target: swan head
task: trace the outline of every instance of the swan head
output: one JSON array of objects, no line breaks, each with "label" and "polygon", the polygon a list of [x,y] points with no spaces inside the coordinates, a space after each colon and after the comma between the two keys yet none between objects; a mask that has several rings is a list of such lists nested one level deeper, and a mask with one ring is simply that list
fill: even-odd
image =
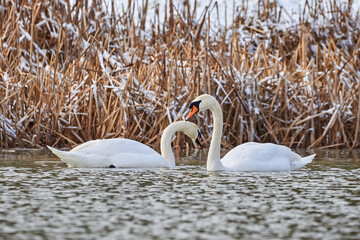
[{"label": "swan head", "polygon": [[188,115],[186,116],[186,120],[190,119],[191,117],[197,113],[197,112],[207,110],[205,109],[210,109],[216,104],[218,104],[217,100],[212,96],[207,94],[204,94],[199,96],[192,101],[189,106],[190,111]]},{"label": "swan head", "polygon": [[161,140],[161,146],[165,146],[166,144],[171,143],[171,139],[175,132],[180,131],[184,133],[193,140],[194,144],[198,146],[200,148],[202,148],[201,141],[201,134],[199,129],[197,125],[191,122],[185,121],[179,121],[171,123],[169,126],[167,126],[162,135]]},{"label": "swan head", "polygon": [[200,148],[202,148],[201,139],[201,133],[197,125],[193,123],[184,121],[182,131],[193,140],[194,143]]}]

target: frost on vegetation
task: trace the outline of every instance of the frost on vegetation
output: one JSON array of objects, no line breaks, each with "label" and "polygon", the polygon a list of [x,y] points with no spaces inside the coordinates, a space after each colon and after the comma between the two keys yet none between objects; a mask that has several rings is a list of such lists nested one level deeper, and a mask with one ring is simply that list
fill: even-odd
[{"label": "frost on vegetation", "polygon": [[4,134],[5,136],[3,137],[9,137],[13,139],[16,139],[16,135],[15,124],[9,119],[4,116],[0,113],[0,132]]},{"label": "frost on vegetation", "polygon": [[[304,12],[301,18],[290,10],[283,8],[281,17],[275,12],[260,6],[256,9],[245,11],[241,4],[233,9],[226,23],[219,20],[225,12],[221,5],[213,3],[206,13],[194,15],[191,29],[182,13],[186,13],[183,1],[176,1],[176,27],[188,33],[182,35],[176,32],[172,43],[166,43],[166,37],[160,39],[164,31],[170,31],[166,23],[159,22],[160,28],[151,28],[147,21],[145,29],[139,29],[141,18],[130,9],[127,13],[132,15],[133,23],[124,22],[126,15],[117,14],[113,15],[99,3],[95,8],[72,6],[71,16],[53,15],[62,8],[67,9],[67,2],[57,1],[57,5],[44,1],[45,10],[41,10],[38,21],[35,26],[39,37],[32,37],[28,25],[31,14],[22,14],[19,23],[19,36],[18,43],[24,44],[17,69],[22,75],[36,75],[39,68],[49,81],[52,89],[60,94],[65,94],[63,104],[60,108],[58,128],[76,129],[70,125],[75,116],[86,113],[86,103],[91,97],[102,112],[108,106],[103,102],[113,93],[121,108],[130,110],[122,115],[127,125],[131,119],[139,120],[140,116],[131,116],[136,111],[150,115],[149,122],[163,112],[168,122],[177,121],[187,109],[186,96],[195,92],[191,87],[192,81],[201,81],[210,75],[211,80],[210,89],[202,88],[206,84],[195,82],[201,87],[200,92],[211,91],[225,105],[230,104],[235,107],[243,99],[242,105],[252,114],[261,116],[261,111],[271,109],[274,116],[284,108],[300,114],[299,105],[313,114],[309,119],[316,115],[320,118],[327,119],[341,110],[345,119],[353,118],[352,102],[346,100],[346,96],[339,94],[331,104],[323,105],[318,103],[320,97],[313,83],[315,76],[326,75],[322,81],[332,82],[331,74],[335,74],[340,82],[349,88],[360,81],[360,71],[348,62],[350,58],[343,52],[353,52],[354,40],[337,21],[338,16],[330,11],[323,11],[331,15],[321,15],[314,17],[308,12]],[[298,75],[293,76],[280,64],[271,76],[264,73],[269,69],[275,68],[275,62],[288,61],[293,57],[295,50],[286,56],[276,55],[281,47],[297,48],[288,44],[301,41],[305,24],[311,33],[309,39],[305,39],[310,54],[304,58],[307,63],[313,60],[311,68],[305,69],[306,63],[294,61],[292,71]],[[14,75],[10,71],[2,74],[8,92],[16,92],[22,87],[27,88],[25,82],[14,83]],[[315,55],[317,51],[334,66],[328,73],[322,69],[314,73],[315,65]],[[10,120],[0,115],[2,123],[0,128],[10,136],[15,136],[14,127]],[[1,36],[2,47],[16,52],[6,36]],[[246,60],[251,64],[257,61],[270,63],[265,67],[248,67]],[[359,26],[359,20],[345,24],[358,35],[360,30],[351,26]],[[237,60],[239,65],[226,65],[239,53],[247,53]],[[286,108],[276,101],[271,103],[272,98],[284,98],[287,104]],[[148,16],[146,20],[155,24],[166,16],[161,16],[154,22],[155,16]],[[330,48],[329,40],[332,33],[338,48]],[[178,48],[182,49],[181,56],[176,59],[171,53]],[[29,8],[15,9],[17,17],[23,12],[29,13]],[[195,51],[195,47],[199,48],[192,60],[184,53]],[[204,16],[205,21],[196,40],[195,35]],[[202,62],[205,54],[213,65],[207,66]],[[30,115],[20,116],[19,125],[27,121]],[[138,74],[142,66],[147,66],[149,72]],[[65,56],[81,55],[81,58],[65,59]],[[180,86],[176,83],[178,77],[186,83]],[[186,48],[188,44],[193,44],[197,41],[191,50]],[[337,63],[333,58],[342,54],[341,58]],[[268,55],[262,56],[260,45]],[[227,47],[218,51],[220,43]],[[246,123],[245,117],[239,116],[242,123]],[[136,46],[136,41],[142,42],[144,46]],[[207,19],[209,15],[211,18],[209,30]],[[276,92],[280,83],[287,87],[282,87]],[[132,33],[131,24],[134,24],[134,37]],[[309,96],[314,96],[314,101],[309,101]],[[40,39],[49,39],[43,44]],[[318,44],[314,44],[315,39],[320,39]],[[58,42],[61,42],[61,47],[56,48]],[[55,58],[58,65],[52,65]],[[231,25],[233,20],[239,25]],[[154,41],[153,35],[160,37]],[[186,23],[184,27],[180,28],[181,23]],[[334,31],[329,30],[332,23]],[[139,5],[132,9],[140,9]],[[34,102],[28,105],[34,107]],[[173,80],[168,81],[165,76]],[[136,1],[132,4],[140,4]],[[197,76],[193,72],[195,68]],[[111,113],[112,109],[106,109]]]}]

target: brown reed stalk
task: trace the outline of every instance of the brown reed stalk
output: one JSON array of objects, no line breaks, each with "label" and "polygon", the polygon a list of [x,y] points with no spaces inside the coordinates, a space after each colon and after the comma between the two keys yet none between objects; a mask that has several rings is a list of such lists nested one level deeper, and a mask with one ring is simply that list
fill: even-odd
[{"label": "brown reed stalk", "polygon": [[[89,8],[84,1],[77,1],[74,6],[61,1],[49,2],[40,1],[15,3],[11,1],[1,1],[0,23],[0,147],[15,147],[52,145],[61,146],[72,146],[95,138],[127,137],[158,147],[161,133],[170,122],[182,119],[191,100],[202,93],[213,94],[220,101],[224,114],[224,138],[221,145],[229,148],[248,141],[274,142],[294,147],[360,147],[360,103],[359,48],[360,42],[359,17],[345,9],[338,1],[307,3],[300,15],[300,23],[287,28],[281,27],[288,15],[273,1],[259,1],[258,12],[252,13],[242,5],[236,10],[232,24],[223,29],[217,27],[217,7],[207,6],[201,16],[196,16],[196,4],[186,1],[179,7],[169,0],[164,19],[160,19],[159,6],[152,10],[148,1],[144,1],[137,16],[135,0],[129,2],[122,12],[117,13],[103,9],[102,1],[97,0]],[[207,111],[198,115],[198,121],[206,143],[210,140],[212,119]],[[192,143],[182,134],[177,134],[175,145],[185,147],[188,151]],[[148,13],[154,10],[153,25],[147,30]]]}]

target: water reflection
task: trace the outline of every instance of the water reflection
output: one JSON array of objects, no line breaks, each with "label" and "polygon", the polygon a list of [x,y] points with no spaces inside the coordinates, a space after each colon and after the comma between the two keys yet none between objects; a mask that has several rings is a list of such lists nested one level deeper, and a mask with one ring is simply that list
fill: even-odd
[{"label": "water reflection", "polygon": [[[179,166],[174,170],[162,169],[141,170],[137,169],[71,169],[46,152],[18,150],[14,152],[0,152],[0,239],[100,239],[195,239],[273,239],[286,238],[297,239],[360,239],[360,233],[360,172],[359,151],[318,151],[316,161],[300,171],[273,173],[229,172],[207,173],[205,166],[206,152],[198,152],[188,156],[184,156],[177,162]],[[310,153],[300,153],[306,155]]]}]

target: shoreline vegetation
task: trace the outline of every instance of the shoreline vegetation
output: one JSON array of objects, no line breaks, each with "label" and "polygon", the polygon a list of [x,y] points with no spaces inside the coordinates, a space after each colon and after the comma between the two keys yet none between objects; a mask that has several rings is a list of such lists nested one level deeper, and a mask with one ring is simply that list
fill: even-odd
[{"label": "shoreline vegetation", "polygon": [[[203,9],[203,14],[195,15],[196,1],[183,1],[180,8],[170,0],[166,2],[166,6],[152,5],[147,1],[128,1],[129,8],[115,9],[101,1],[95,0],[89,6],[85,0],[76,1],[72,7],[68,1],[1,1],[0,12],[0,148],[53,146],[60,147],[70,147],[94,139],[122,137],[136,140],[159,148],[161,132],[172,122],[183,119],[187,113],[188,105],[196,96],[205,93],[215,96],[221,104],[224,116],[223,147],[229,148],[248,141],[271,142],[295,148],[360,148],[360,14],[351,8],[352,1],[341,3],[335,0],[323,1],[307,1],[296,20],[292,19],[292,15],[273,1],[259,0],[257,9],[250,12],[244,0],[235,6],[228,6],[226,10],[235,12],[232,23],[224,26],[220,25],[218,19],[225,16],[215,1],[210,7]],[[209,143],[212,127],[211,113],[200,113],[196,121],[203,133],[205,143]],[[181,134],[177,135],[175,146],[190,148],[194,145]],[[159,11],[165,11],[164,18],[160,17]]]}]

